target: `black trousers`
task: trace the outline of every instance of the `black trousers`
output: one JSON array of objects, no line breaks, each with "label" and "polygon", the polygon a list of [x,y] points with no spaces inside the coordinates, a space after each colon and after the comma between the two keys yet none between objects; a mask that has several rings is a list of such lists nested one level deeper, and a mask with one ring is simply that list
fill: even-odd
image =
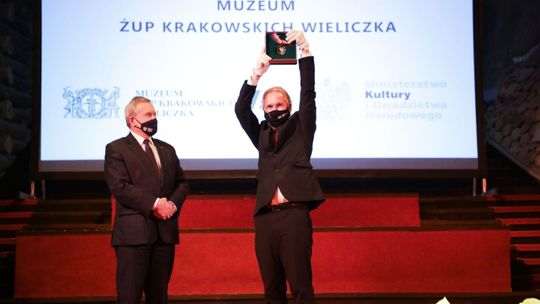
[{"label": "black trousers", "polygon": [[115,247],[117,263],[116,274],[117,298],[117,303],[126,304],[139,304],[144,290],[145,299],[146,303],[153,304],[164,304],[168,303],[168,286],[173,267],[175,252],[175,244],[167,244],[159,241],[151,245],[129,246],[119,246]]},{"label": "black trousers", "polygon": [[296,207],[275,212],[268,212],[254,217],[255,227],[255,248],[260,271],[264,285],[265,303],[287,303],[286,295],[288,282],[295,303],[315,303],[314,291],[312,283],[312,271],[311,266],[312,246],[313,242],[312,237],[313,232],[311,219],[307,207]]}]

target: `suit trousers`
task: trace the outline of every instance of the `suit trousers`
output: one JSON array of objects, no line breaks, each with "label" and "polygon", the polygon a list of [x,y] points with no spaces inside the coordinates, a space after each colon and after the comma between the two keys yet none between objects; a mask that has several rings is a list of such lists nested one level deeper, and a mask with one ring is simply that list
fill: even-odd
[{"label": "suit trousers", "polygon": [[312,238],[313,230],[309,211],[306,205],[301,207],[296,207],[275,212],[269,211],[254,217],[255,229],[255,249],[260,271],[264,285],[265,303],[287,303],[287,281],[289,284],[292,297],[295,303],[315,303],[311,266],[312,246],[313,242]]},{"label": "suit trousers", "polygon": [[144,290],[145,302],[151,304],[166,304],[168,301],[168,286],[173,267],[175,252],[175,244],[166,244],[159,241],[153,244],[136,246],[116,246],[115,248],[117,263],[116,283],[117,287],[117,303],[128,304],[139,304]]}]

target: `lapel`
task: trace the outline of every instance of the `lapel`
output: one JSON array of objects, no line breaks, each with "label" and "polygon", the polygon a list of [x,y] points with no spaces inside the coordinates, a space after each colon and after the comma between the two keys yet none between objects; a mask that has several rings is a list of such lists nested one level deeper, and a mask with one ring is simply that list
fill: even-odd
[{"label": "lapel", "polygon": [[295,129],[296,125],[293,120],[291,116],[285,123],[277,128],[278,130],[278,138],[277,143],[275,149],[276,151],[280,149],[284,144],[292,135]]},{"label": "lapel", "polygon": [[263,145],[259,148],[265,151],[275,151],[275,146],[273,142],[273,134],[274,134],[273,130],[271,126],[265,122],[263,125],[262,130],[261,137],[263,138],[260,138],[262,144]]},{"label": "lapel", "polygon": [[165,179],[166,171],[168,171],[163,169],[168,167],[168,158],[167,160],[166,155],[164,152],[164,147],[160,141],[156,139],[153,139],[153,142],[156,149],[161,167],[161,170],[160,183],[162,187]]},{"label": "lapel", "polygon": [[165,167],[167,166],[166,161],[167,163],[167,160],[164,154],[163,147],[163,146],[159,140],[155,139],[153,139],[154,145],[158,154],[160,161],[160,162],[162,169],[162,173],[163,171],[163,167]]}]

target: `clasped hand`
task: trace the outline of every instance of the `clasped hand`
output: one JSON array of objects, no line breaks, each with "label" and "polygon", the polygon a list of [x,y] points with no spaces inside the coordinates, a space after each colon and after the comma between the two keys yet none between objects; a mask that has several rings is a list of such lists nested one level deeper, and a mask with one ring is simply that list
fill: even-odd
[{"label": "clasped hand", "polygon": [[161,220],[166,220],[172,217],[174,213],[175,213],[177,209],[175,204],[171,201],[169,201],[165,198],[159,198],[159,199],[153,211],[155,217],[156,217]]}]

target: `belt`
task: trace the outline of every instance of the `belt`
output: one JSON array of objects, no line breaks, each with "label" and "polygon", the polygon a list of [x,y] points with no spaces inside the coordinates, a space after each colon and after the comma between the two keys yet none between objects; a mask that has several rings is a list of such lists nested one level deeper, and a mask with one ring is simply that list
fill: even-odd
[{"label": "belt", "polygon": [[285,202],[287,203],[283,203],[274,205],[267,205],[263,210],[267,212],[280,212],[280,211],[292,208],[307,208],[307,205],[303,203],[293,202]]}]

